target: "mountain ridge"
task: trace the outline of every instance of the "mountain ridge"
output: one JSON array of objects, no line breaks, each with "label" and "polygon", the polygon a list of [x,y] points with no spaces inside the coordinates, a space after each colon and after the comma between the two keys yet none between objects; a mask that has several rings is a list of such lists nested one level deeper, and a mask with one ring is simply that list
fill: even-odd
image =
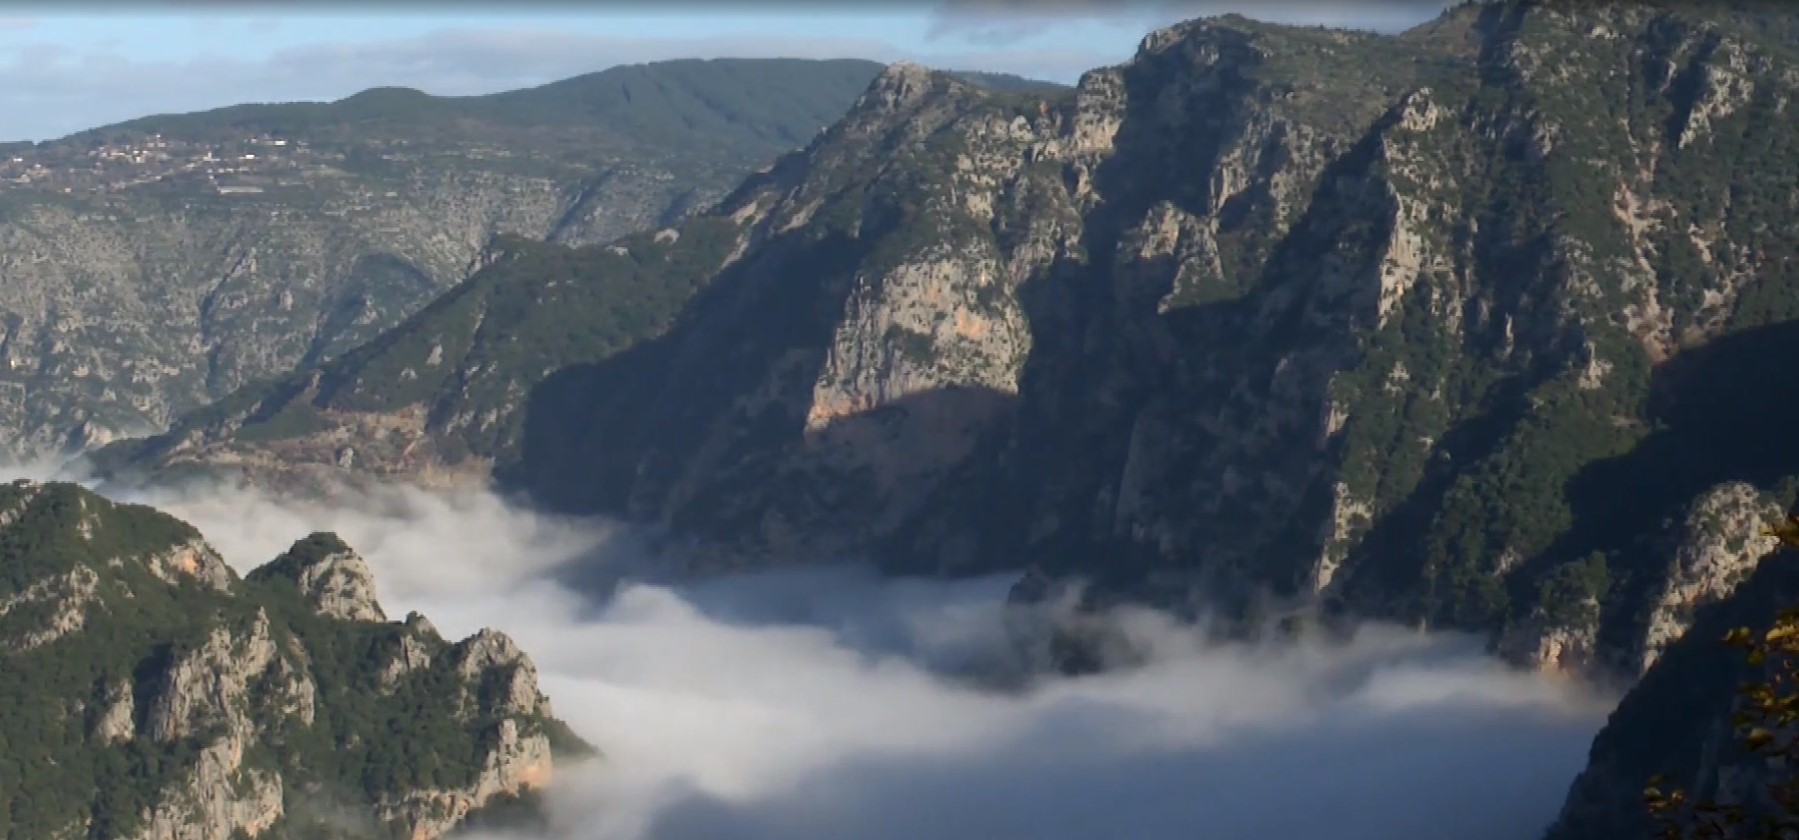
[{"label": "mountain ridge", "polygon": [[[0,161],[0,347],[0,421],[9,458],[28,460],[96,446],[116,437],[161,429],[173,416],[301,363],[326,360],[371,338],[461,279],[486,242],[499,232],[571,243],[599,242],[684,217],[714,200],[743,176],[836,118],[879,68],[873,63],[749,60],[642,67],[608,78],[590,98],[591,82],[498,96],[505,109],[477,120],[459,104],[434,101],[424,122],[400,113],[382,127],[340,119],[342,107],[323,104],[176,117],[165,133],[142,121],[15,149]],[[247,127],[231,125],[232,113],[297,115]]]},{"label": "mountain ridge", "polygon": [[[848,79],[881,65],[862,59],[713,59],[676,59],[620,65],[530,87],[484,94],[442,95],[402,86],[376,86],[330,101],[307,100],[241,103],[198,111],[146,115],[45,140],[0,144],[0,148],[28,148],[89,141],[113,134],[182,133],[228,128],[281,135],[300,135],[317,124],[426,121],[442,129],[464,120],[542,125],[554,122],[591,124],[612,112],[632,111],[631,85],[688,88],[681,93],[715,107],[727,103],[732,114],[761,113],[769,103],[760,91],[701,91],[692,89],[696,70],[722,70],[725,74],[774,72],[790,77],[820,69],[841,69]],[[1071,86],[1009,74],[979,71],[946,71],[972,84],[1006,92],[1047,93],[1069,90]],[[803,145],[811,137],[785,133],[776,138],[793,146]],[[769,84],[771,90],[802,88],[803,84]],[[565,108],[568,100],[582,102],[585,108]],[[773,120],[783,127],[793,120]]]},{"label": "mountain ridge", "polygon": [[[470,121],[524,128],[563,124],[597,128],[644,142],[643,131],[621,132],[604,122],[609,118],[631,129],[670,122],[659,110],[671,110],[685,119],[701,118],[712,123],[711,130],[743,123],[751,132],[777,125],[776,136],[764,139],[790,145],[804,142],[808,137],[779,131],[795,118],[804,123],[810,116],[764,116],[764,112],[804,108],[805,78],[817,74],[851,80],[879,66],[862,59],[681,59],[621,65],[521,89],[474,95],[436,95],[405,87],[375,87],[332,101],[245,103],[197,112],[152,115],[85,130],[51,142],[79,142],[115,133],[197,133],[221,128],[296,135],[342,123],[424,123],[443,130]],[[647,88],[658,97],[633,96],[633,88]],[[854,95],[853,81],[846,89],[831,96]],[[783,90],[803,96],[768,96]],[[759,115],[754,122],[743,118],[753,112]]]}]

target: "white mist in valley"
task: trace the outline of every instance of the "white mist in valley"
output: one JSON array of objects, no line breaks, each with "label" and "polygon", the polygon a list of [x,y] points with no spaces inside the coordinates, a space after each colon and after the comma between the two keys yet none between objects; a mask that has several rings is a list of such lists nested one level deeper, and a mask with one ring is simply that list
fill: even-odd
[{"label": "white mist in valley", "polygon": [[1477,641],[1366,625],[1351,642],[1222,643],[1148,613],[1122,617],[1130,635],[1150,652],[1142,666],[1097,676],[1037,680],[1025,689],[1000,691],[965,678],[963,665],[1003,650],[1002,604],[1009,580],[893,581],[850,567],[758,574],[677,586],[626,584],[601,596],[565,584],[570,563],[593,569],[629,561],[638,550],[623,529],[523,512],[488,494],[437,495],[398,489],[364,494],[341,504],[279,502],[247,490],[137,496],[191,522],[241,571],[265,562],[311,530],[335,530],[369,560],[390,615],[418,609],[454,637],[489,625],[512,635],[534,659],[557,714],[605,753],[605,761],[562,771],[549,796],[555,840],[988,840],[1029,837],[1050,840],[1333,837],[1342,840],[1535,840],[1554,815],[1609,704],[1570,683],[1508,671],[1481,653]]}]

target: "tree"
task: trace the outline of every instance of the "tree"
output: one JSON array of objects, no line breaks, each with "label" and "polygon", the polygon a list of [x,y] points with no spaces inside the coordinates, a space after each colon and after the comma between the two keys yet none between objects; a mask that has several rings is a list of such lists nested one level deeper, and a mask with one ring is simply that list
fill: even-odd
[{"label": "tree", "polygon": [[1652,778],[1644,794],[1646,806],[1659,827],[1657,837],[1671,840],[1794,840],[1799,835],[1799,764],[1799,660],[1799,608],[1780,613],[1768,631],[1758,636],[1746,626],[1732,631],[1724,637],[1725,644],[1744,650],[1749,664],[1761,669],[1761,677],[1741,687],[1741,705],[1732,720],[1741,743],[1750,753],[1768,759],[1759,798],[1746,791],[1742,801],[1693,800],[1683,789],[1662,792],[1665,777]]}]

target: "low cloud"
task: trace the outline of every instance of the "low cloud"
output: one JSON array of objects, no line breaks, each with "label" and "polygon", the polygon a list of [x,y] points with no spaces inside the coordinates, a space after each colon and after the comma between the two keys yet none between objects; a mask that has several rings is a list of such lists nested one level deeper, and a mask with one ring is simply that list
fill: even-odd
[{"label": "low cloud", "polygon": [[1141,0],[1122,2],[1097,0],[945,0],[934,9],[929,35],[934,38],[958,37],[968,41],[993,45],[1016,43],[1068,24],[1103,22],[1144,27],[1168,25],[1182,20],[1236,12],[1252,18],[1279,23],[1348,27],[1393,31],[1428,20],[1452,4],[1452,0],[1260,0],[1250,3],[1221,0]]},{"label": "low cloud", "polygon": [[1609,704],[1572,684],[1509,671],[1482,653],[1477,640],[1368,625],[1351,640],[1232,643],[1209,638],[1155,613],[1119,613],[1117,623],[1149,656],[1140,667],[1080,679],[1052,678],[997,689],[970,672],[1007,654],[1005,577],[956,582],[885,579],[857,567],[794,569],[671,586],[626,582],[603,600],[567,583],[570,566],[601,576],[641,560],[641,545],[627,528],[521,511],[490,495],[385,490],[331,504],[282,502],[254,492],[213,490],[137,495],[197,524],[240,570],[262,563],[312,529],[338,530],[371,561],[390,614],[418,608],[450,635],[492,625],[512,635],[533,656],[558,714],[606,753],[606,761],[563,772],[548,797],[554,829],[548,837],[505,840],[842,840],[941,840],[1241,837],[1300,840],[1323,836],[1353,840],[1535,840],[1556,811]]}]

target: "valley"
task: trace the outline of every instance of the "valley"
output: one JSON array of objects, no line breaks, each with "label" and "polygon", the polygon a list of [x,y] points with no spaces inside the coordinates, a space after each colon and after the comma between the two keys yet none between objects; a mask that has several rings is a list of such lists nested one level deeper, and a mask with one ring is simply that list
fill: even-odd
[{"label": "valley", "polygon": [[[368,574],[316,563],[366,550],[376,574],[514,658],[479,627],[504,623],[555,661],[546,691],[582,699],[566,725],[516,679],[501,708],[480,669],[444,666],[481,685],[450,705],[329,664],[332,652],[377,650],[305,617],[289,623],[319,707],[337,676],[435,722],[421,743],[386,703],[329,732],[291,703],[238,720],[242,744],[330,737],[370,763],[321,782],[299,752],[227,765],[309,795],[362,773],[362,793],[332,799],[413,840],[445,837],[491,801],[533,838],[1183,836],[1208,817],[1233,836],[1602,840],[1651,836],[1648,778],[1778,815],[1787,772],[1739,744],[1740,684],[1777,678],[1787,661],[1736,658],[1721,639],[1768,631],[1799,598],[1779,524],[1799,502],[1799,458],[1785,436],[1799,386],[1779,362],[1799,347],[1799,219],[1788,183],[1799,159],[1799,14],[1770,2],[1475,0],[1399,32],[1291,25],[1224,13],[1151,30],[1128,61],[1087,70],[1073,86],[896,61],[713,60],[638,64],[509,94],[452,98],[382,87],[346,99],[154,117],[5,151],[0,179],[0,415],[16,460],[48,456],[74,484],[21,484],[5,581],[0,639],[21,654],[132,610],[93,595],[110,570],[163,569],[170,522],[124,528],[144,545],[95,541],[84,512],[133,499],[207,523],[237,568],[184,603],[248,620],[223,627],[277,647],[296,587],[327,614]],[[55,673],[99,698],[44,724],[101,774],[117,760],[72,720],[113,716],[125,664],[147,676],[204,627],[169,620],[156,651],[95,646],[104,669]],[[537,755],[536,726],[584,756],[569,782],[527,785],[500,755]],[[311,831],[277,819],[247,820],[219,794],[191,840]],[[116,809],[99,801],[28,811],[34,831]],[[348,617],[384,639],[416,627],[363,603]],[[372,713],[407,758],[385,764],[368,745]],[[181,807],[132,799],[137,815]]]}]

